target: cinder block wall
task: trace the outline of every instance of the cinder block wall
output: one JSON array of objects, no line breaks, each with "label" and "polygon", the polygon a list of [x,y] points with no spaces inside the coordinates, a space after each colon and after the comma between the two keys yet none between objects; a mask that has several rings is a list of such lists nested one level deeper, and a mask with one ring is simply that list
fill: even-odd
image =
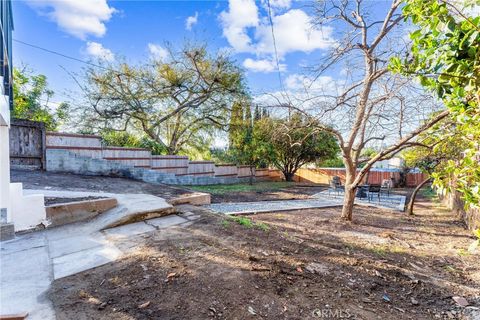
[{"label": "cinder block wall", "polygon": [[93,158],[101,159],[103,156],[103,150],[100,136],[90,135],[71,134],[65,133],[48,132],[46,135],[46,150],[67,150],[75,154],[82,156]]},{"label": "cinder block wall", "polygon": [[184,156],[167,155],[163,156],[155,155],[151,157],[151,169],[169,173],[173,173],[179,175],[183,175],[187,174],[188,170],[189,161],[188,157]]},{"label": "cinder block wall", "polygon": [[238,169],[236,165],[234,164],[216,164],[214,170],[215,171],[214,175],[217,177],[238,177]]},{"label": "cinder block wall", "polygon": [[150,151],[145,149],[137,148],[111,147],[103,147],[103,159],[118,162],[127,165],[131,165],[135,167],[146,168],[150,168],[152,156]]},{"label": "cinder block wall", "polygon": [[188,169],[187,174],[188,175],[204,176],[213,177],[215,173],[215,163],[212,161],[190,161],[188,165]]},{"label": "cinder block wall", "polygon": [[251,175],[255,176],[255,168],[252,167],[247,165],[237,166],[238,173],[238,177],[241,178],[246,178],[251,176]]},{"label": "cinder block wall", "polygon": [[[101,175],[126,177],[153,183],[192,185],[229,184],[249,181],[252,173],[249,166],[236,166],[232,164],[217,165],[212,161],[189,161],[188,157],[171,155],[161,156],[151,155],[150,151],[145,149],[103,146],[101,136],[60,133],[47,133],[46,142],[46,167],[47,171],[68,172],[87,175]],[[271,172],[267,169],[259,171],[258,176],[263,179],[272,177]],[[253,173],[254,179],[257,175],[254,168]]]}]

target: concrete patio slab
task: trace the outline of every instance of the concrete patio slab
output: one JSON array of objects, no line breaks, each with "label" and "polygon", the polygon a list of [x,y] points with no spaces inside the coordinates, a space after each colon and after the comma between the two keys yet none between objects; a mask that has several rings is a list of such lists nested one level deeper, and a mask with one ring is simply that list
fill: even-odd
[{"label": "concrete patio slab", "polygon": [[[28,319],[38,320],[51,319],[55,319],[55,314],[51,303],[45,295],[51,283],[52,275],[49,259],[48,249],[45,238],[43,240],[44,245],[30,248],[21,241],[14,240],[15,243],[5,244],[5,248],[10,253],[5,255],[3,249],[1,254],[0,269],[1,286],[0,295],[0,314],[13,314],[27,312],[29,313]],[[34,237],[35,245],[38,245],[40,240]],[[19,249],[19,251],[14,252],[14,248]]]},{"label": "concrete patio slab", "polygon": [[14,253],[18,253],[18,252],[38,247],[42,247],[46,246],[46,240],[45,236],[43,232],[36,232],[34,233],[28,233],[14,239],[7,241],[0,242],[0,252],[2,257],[9,254]]},{"label": "concrete patio slab", "polygon": [[[131,252],[137,244],[128,239],[139,234],[146,233],[157,230],[157,225],[162,228],[183,223],[189,220],[177,216],[155,219],[151,225],[141,222],[103,231],[107,227],[139,217],[170,213],[174,208],[163,199],[152,195],[136,194],[116,194],[81,192],[69,192],[42,190],[47,196],[60,197],[112,196],[118,200],[118,206],[86,222],[79,222],[31,233],[19,234],[15,239],[0,243],[0,280],[1,284],[0,297],[0,314],[17,314],[25,312],[29,314],[28,319],[55,320],[54,310],[46,294],[53,280],[87,270],[116,260],[122,257],[125,252]],[[33,193],[39,192],[34,190],[26,190]]]},{"label": "concrete patio slab", "polygon": [[102,236],[95,236],[90,237],[82,236],[77,236],[66,238],[49,241],[50,258],[55,258],[77,252],[85,250],[104,245],[106,243],[106,239]]},{"label": "concrete patio slab", "polygon": [[103,265],[116,260],[122,255],[122,252],[113,245],[104,245],[58,257],[52,259],[53,265],[54,279],[57,279],[71,275],[90,269]]},{"label": "concrete patio slab", "polygon": [[146,223],[154,226],[158,228],[166,228],[186,222],[188,222],[188,220],[181,217],[177,215],[171,215],[173,216],[169,216],[146,220]]},{"label": "concrete patio slab", "polygon": [[115,228],[109,229],[104,230],[103,233],[109,238],[117,239],[126,238],[130,236],[141,234],[157,230],[156,228],[142,221],[140,222],[134,223],[121,226]]}]

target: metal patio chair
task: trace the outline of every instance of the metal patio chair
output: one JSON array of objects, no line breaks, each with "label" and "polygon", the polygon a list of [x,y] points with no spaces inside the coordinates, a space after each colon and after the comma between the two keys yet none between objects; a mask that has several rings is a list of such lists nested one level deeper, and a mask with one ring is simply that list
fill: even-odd
[{"label": "metal patio chair", "polygon": [[335,176],[336,177],[333,177],[329,184],[329,190],[328,188],[329,195],[330,197],[331,192],[337,193],[337,195],[340,195],[340,193],[344,193],[345,190],[344,186],[341,185],[340,178]]},{"label": "metal patio chair", "polygon": [[368,190],[367,197],[369,202],[370,202],[376,194],[378,201],[379,203],[380,201],[380,194],[381,186],[379,185],[369,185]]}]

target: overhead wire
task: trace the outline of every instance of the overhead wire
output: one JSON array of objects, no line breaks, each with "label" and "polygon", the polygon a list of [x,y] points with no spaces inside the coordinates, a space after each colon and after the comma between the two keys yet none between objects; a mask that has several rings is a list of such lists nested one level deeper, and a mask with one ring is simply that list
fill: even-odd
[{"label": "overhead wire", "polygon": [[272,41],[274,49],[274,54],[275,60],[278,76],[280,87],[282,94],[287,100],[289,105],[288,106],[288,110],[289,118],[291,117],[291,113],[292,103],[289,96],[288,92],[285,89],[283,81],[281,72],[277,46],[272,15],[271,9],[270,0],[267,0],[268,14],[268,18],[270,26],[272,38]]}]

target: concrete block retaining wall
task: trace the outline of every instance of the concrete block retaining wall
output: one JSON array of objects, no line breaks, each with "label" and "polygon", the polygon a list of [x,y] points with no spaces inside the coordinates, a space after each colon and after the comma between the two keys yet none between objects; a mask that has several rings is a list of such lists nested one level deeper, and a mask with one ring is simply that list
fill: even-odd
[{"label": "concrete block retaining wall", "polygon": [[146,168],[141,168],[103,159],[93,158],[82,156],[66,150],[54,149],[47,149],[47,160],[46,165],[47,171],[58,172],[66,172],[87,175],[98,175],[124,177],[144,181],[150,183],[156,183],[176,185],[201,185],[224,184],[232,184],[244,182],[248,182],[249,178],[227,177],[218,177],[203,175],[177,175],[173,173],[162,172],[158,170],[153,170]]},{"label": "concrete block retaining wall", "polygon": [[[217,165],[212,161],[190,161],[187,156],[164,155],[160,156],[152,155],[148,149],[103,146],[101,136],[61,133],[47,133],[46,142],[46,171],[67,172],[88,175],[101,175],[127,177],[152,183],[191,185],[230,184],[249,181],[252,173],[249,166],[237,166],[232,164],[222,165]],[[259,179],[264,179],[271,176],[269,169],[259,170]],[[257,176],[254,168],[253,173],[254,177]]]},{"label": "concrete block retaining wall", "polygon": [[103,150],[101,141],[101,137],[93,135],[86,135],[72,134],[62,133],[48,132],[46,135],[46,149],[68,150],[73,153],[82,156],[100,159],[103,158]]},{"label": "concrete block retaining wall", "polygon": [[238,169],[236,165],[234,164],[217,164],[214,169],[216,178],[217,177],[238,177]]},{"label": "concrete block retaining wall", "polygon": [[212,161],[190,161],[188,165],[188,168],[187,175],[191,175],[204,176],[213,177],[215,173],[215,163]]},{"label": "concrete block retaining wall", "polygon": [[247,178],[251,176],[251,175],[255,176],[255,168],[253,168],[250,166],[242,165],[244,166],[238,166],[238,177],[243,178]]},{"label": "concrete block retaining wall", "polygon": [[149,150],[137,148],[110,147],[105,147],[103,150],[103,159],[118,162],[127,165],[131,165],[135,167],[146,168],[151,168],[151,153]]},{"label": "concrete block retaining wall", "polygon": [[151,155],[151,169],[156,170],[163,172],[169,173],[173,173],[179,175],[185,175],[188,171],[189,161],[188,157],[184,156],[180,156],[168,155],[163,156]]}]

